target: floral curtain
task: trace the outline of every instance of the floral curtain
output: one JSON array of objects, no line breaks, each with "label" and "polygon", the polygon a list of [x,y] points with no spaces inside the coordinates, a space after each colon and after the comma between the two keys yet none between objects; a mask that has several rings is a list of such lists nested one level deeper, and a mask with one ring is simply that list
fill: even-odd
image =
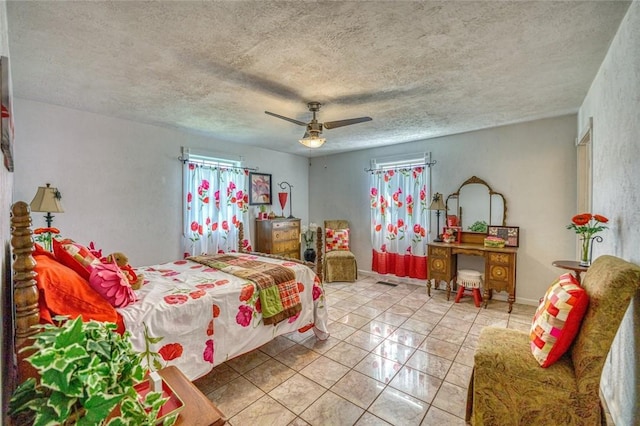
[{"label": "floral curtain", "polygon": [[184,257],[196,255],[238,251],[238,228],[241,221],[245,224],[243,245],[246,250],[251,251],[249,229],[249,207],[247,187],[248,183],[248,170],[239,168],[232,168],[185,162],[183,170],[184,191],[183,216],[183,249]]},{"label": "floral curtain", "polygon": [[428,175],[425,166],[391,170],[372,170],[371,175],[370,202],[371,210],[371,238],[373,249],[372,270],[382,274],[394,274],[395,276],[427,279],[426,239],[429,220],[428,209]]}]

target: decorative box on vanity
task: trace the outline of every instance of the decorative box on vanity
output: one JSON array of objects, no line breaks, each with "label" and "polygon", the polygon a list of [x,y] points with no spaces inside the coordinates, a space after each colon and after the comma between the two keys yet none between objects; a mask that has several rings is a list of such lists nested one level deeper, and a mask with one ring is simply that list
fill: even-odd
[{"label": "decorative box on vanity", "polygon": [[255,250],[259,252],[293,258],[300,259],[300,224],[301,220],[296,218],[279,218],[281,219],[262,220],[256,219],[256,245]]}]

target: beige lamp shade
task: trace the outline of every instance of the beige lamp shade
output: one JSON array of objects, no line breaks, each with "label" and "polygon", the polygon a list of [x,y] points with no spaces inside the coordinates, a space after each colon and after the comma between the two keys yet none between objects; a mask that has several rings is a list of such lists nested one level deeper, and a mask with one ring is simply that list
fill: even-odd
[{"label": "beige lamp shade", "polygon": [[438,211],[442,210],[446,210],[446,208],[443,201],[442,200],[442,195],[439,193],[435,193],[432,199],[432,201],[429,207],[429,210],[434,210]]},{"label": "beige lamp shade", "polygon": [[36,212],[59,213],[64,212],[60,202],[60,197],[57,188],[51,187],[48,183],[46,187],[39,187],[35,196],[30,204],[31,211]]}]

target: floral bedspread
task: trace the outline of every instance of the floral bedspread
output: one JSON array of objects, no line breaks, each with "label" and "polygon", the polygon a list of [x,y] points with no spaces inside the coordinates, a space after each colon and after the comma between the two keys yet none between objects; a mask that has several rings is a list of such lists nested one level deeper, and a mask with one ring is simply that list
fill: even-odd
[{"label": "floral bedspread", "polygon": [[323,340],[329,337],[327,325],[328,315],[322,285],[315,274],[307,267],[298,263],[246,254],[241,256],[248,260],[259,260],[284,266],[294,271],[302,308],[297,315],[275,325],[265,326],[262,321],[261,306],[256,285],[252,282],[188,260],[182,260],[159,265],[137,268],[136,273],[144,273],[145,283],[141,289],[136,291],[137,302],[117,310],[122,315],[126,329],[130,332],[133,348],[143,354],[143,362],[154,370],[175,364],[189,379],[193,380],[206,374],[216,365],[261,346],[277,336],[298,330],[305,331],[312,327],[317,338]]}]

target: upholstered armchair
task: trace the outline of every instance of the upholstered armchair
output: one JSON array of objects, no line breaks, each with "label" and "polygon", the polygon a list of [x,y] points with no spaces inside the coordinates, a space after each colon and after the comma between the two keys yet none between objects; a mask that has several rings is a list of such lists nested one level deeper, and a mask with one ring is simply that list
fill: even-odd
[{"label": "upholstered armchair", "polygon": [[601,256],[592,265],[583,277],[582,286],[589,296],[589,304],[573,344],[557,361],[546,368],[542,368],[532,354],[529,333],[503,328],[485,327],[480,334],[475,356],[467,403],[467,420],[476,426],[487,425],[595,425],[604,424],[599,394],[600,380],[604,363],[625,312],[640,283],[640,267],[612,256]]},{"label": "upholstered armchair", "polygon": [[348,221],[344,220],[329,220],[324,221],[325,233],[325,239],[324,276],[325,282],[343,281],[352,282],[356,281],[357,277],[357,265],[355,256],[350,250],[349,240],[350,234]]}]

